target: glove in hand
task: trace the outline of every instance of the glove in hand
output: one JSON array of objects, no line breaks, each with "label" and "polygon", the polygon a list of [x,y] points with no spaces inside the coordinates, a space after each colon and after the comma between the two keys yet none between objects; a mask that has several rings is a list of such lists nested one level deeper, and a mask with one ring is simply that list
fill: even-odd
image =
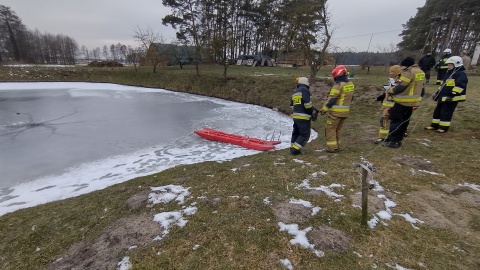
[{"label": "glove in hand", "polygon": [[320,112],[321,115],[323,115],[327,113],[329,109],[327,106],[323,106]]},{"label": "glove in hand", "polygon": [[386,95],[384,92],[383,94],[379,95],[376,99],[376,101],[383,101]]},{"label": "glove in hand", "polygon": [[439,91],[436,91],[434,95],[432,97],[433,100],[436,101],[438,100]]},{"label": "glove in hand", "polygon": [[315,122],[317,120],[319,111],[316,109],[314,109],[311,115],[311,120]]}]

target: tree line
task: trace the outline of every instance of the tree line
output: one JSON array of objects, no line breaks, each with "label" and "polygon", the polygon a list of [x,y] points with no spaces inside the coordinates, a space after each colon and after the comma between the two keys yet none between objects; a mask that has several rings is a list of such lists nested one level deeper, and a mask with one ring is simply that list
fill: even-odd
[{"label": "tree line", "polygon": [[37,30],[33,31],[27,29],[20,18],[8,7],[0,5],[0,62],[11,61],[26,63],[43,64],[75,64],[76,54],[78,50],[78,43],[72,38],[66,35],[60,34],[55,35],[47,33],[41,33]]},{"label": "tree line", "polygon": [[0,63],[5,62],[27,63],[34,64],[48,64],[73,65],[77,63],[80,58],[86,61],[110,60],[122,62],[138,63],[141,53],[141,49],[120,44],[104,45],[102,49],[98,47],[91,50],[84,46],[79,47],[78,42],[74,39],[66,35],[60,34],[41,33],[38,29],[33,31],[28,29],[22,22],[22,21],[10,7],[0,5]]},{"label": "tree line", "polygon": [[230,59],[235,59],[238,54],[265,54],[276,58],[280,52],[298,51],[311,68],[309,77],[314,77],[326,57],[326,51],[331,40],[330,17],[327,11],[326,0],[194,0],[162,0],[163,5],[171,9],[171,13],[162,19],[163,25],[170,25],[177,30],[177,39],[184,44],[193,46],[195,50],[193,59],[197,67],[197,75],[199,61],[202,57],[211,62],[222,63],[224,67],[224,76],[228,67]]},{"label": "tree line", "polygon": [[[193,48],[190,56],[197,68],[200,62],[219,63],[224,65],[224,76],[229,65],[239,54],[264,54],[276,59],[281,53],[296,52],[311,68],[310,76],[314,77],[320,66],[329,58],[339,59],[352,51],[333,48],[330,44],[331,34],[330,15],[327,10],[327,0],[162,0],[163,5],[170,8],[171,13],[162,18],[162,24],[171,26],[177,30],[175,46]],[[11,61],[44,64],[74,64],[81,57],[87,61],[106,59],[137,64],[146,54],[150,45],[156,42],[164,42],[163,38],[148,30],[137,29],[132,37],[141,44],[136,48],[119,44],[94,48],[90,50],[84,46],[80,48],[74,39],[65,35],[56,35],[28,30],[17,15],[8,7],[0,5],[0,61]],[[438,53],[449,47],[455,52],[464,49],[471,53],[480,38],[480,0],[427,0],[425,5],[404,25],[401,42],[389,49],[381,50],[382,54],[390,56],[384,62],[391,62],[406,55],[419,54],[427,49]],[[362,61],[367,65],[375,62],[370,55]]]},{"label": "tree line", "polygon": [[425,5],[417,10],[417,14],[413,17],[404,25],[404,29],[401,34],[402,40],[398,45],[399,49],[410,51],[423,53],[430,50],[434,53],[440,53],[445,49],[450,48],[454,54],[458,54],[459,51],[464,50],[472,54],[475,47],[476,43],[480,41],[480,1],[476,0],[427,0]]}]

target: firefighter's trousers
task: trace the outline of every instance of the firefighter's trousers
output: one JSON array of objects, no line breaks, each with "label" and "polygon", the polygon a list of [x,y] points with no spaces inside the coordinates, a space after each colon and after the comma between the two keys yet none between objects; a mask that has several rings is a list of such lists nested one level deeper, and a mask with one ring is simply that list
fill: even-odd
[{"label": "firefighter's trousers", "polygon": [[405,106],[398,103],[395,103],[390,112],[390,119],[391,119],[389,131],[389,135],[387,139],[392,142],[401,142],[403,139],[408,127],[413,110],[413,108],[409,106]]},{"label": "firefighter's trousers", "polygon": [[339,117],[335,116],[328,112],[328,116],[325,131],[326,143],[327,147],[326,148],[327,152],[334,152],[340,150],[341,142],[341,131],[343,124],[347,117]]},{"label": "firefighter's trousers", "polygon": [[429,69],[422,69],[422,70],[425,74],[426,83],[429,83],[431,75],[431,70]]},{"label": "firefighter's trousers", "polygon": [[392,109],[388,107],[383,109],[382,117],[380,119],[380,126],[378,139],[386,139],[387,136],[389,132],[390,123],[390,119],[389,110]]},{"label": "firefighter's trousers", "polygon": [[457,101],[454,101],[450,102],[438,102],[433,114],[433,117],[431,126],[437,129],[441,129],[447,131],[448,131],[449,128],[451,124],[452,117],[458,103]]},{"label": "firefighter's trousers", "polygon": [[305,146],[308,141],[310,137],[311,128],[311,124],[310,120],[307,120],[293,119],[294,123],[293,126],[293,130],[291,140],[291,145],[290,150],[292,154],[296,154],[300,153],[302,148]]}]

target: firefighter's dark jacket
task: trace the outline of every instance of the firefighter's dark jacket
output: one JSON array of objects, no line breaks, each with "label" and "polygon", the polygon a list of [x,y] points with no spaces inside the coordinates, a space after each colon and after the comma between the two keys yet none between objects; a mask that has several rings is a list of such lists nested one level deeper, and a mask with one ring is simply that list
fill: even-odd
[{"label": "firefighter's dark jacket", "polygon": [[451,54],[446,54],[441,58],[440,58],[438,62],[435,66],[436,69],[447,69],[448,67],[449,66],[445,63],[451,56]]},{"label": "firefighter's dark jacket", "polygon": [[429,70],[433,67],[435,66],[436,62],[435,58],[431,55],[425,55],[420,59],[418,63],[419,67],[423,70]]},{"label": "firefighter's dark jacket", "polygon": [[466,92],[468,81],[467,76],[465,72],[465,68],[463,66],[456,70],[448,70],[444,77],[442,86],[440,86],[440,91],[438,94],[438,99],[437,99],[439,103],[444,102],[449,100],[457,102],[462,102],[466,100]]},{"label": "firefighter's dark jacket", "polygon": [[313,105],[311,99],[311,94],[307,85],[302,84],[298,84],[296,89],[294,91],[291,98],[290,107],[293,108],[293,112],[292,117],[293,119],[304,120],[310,121],[313,110]]}]

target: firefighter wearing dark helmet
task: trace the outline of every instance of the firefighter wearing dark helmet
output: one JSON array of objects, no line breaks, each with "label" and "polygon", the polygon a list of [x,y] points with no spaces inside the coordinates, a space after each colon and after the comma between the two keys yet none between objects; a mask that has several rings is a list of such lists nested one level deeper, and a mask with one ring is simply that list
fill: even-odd
[{"label": "firefighter wearing dark helmet", "polygon": [[348,116],[354,92],[354,84],[348,80],[348,72],[344,65],[339,65],[332,70],[332,76],[335,82],[328,94],[328,99],[323,107],[322,106],[321,114],[328,114],[325,132],[326,140],[326,152],[332,153],[340,151],[341,141],[341,130],[344,122]]},{"label": "firefighter wearing dark helmet", "polygon": [[451,49],[445,49],[443,52],[444,55],[439,60],[435,67],[435,68],[437,71],[437,77],[436,84],[439,85],[441,84],[445,75],[447,71],[447,64],[445,63],[451,56]]},{"label": "firefighter wearing dark helmet", "polygon": [[301,153],[302,149],[306,144],[310,137],[311,126],[311,122],[312,114],[315,109],[313,106],[311,99],[311,94],[309,90],[309,83],[308,78],[304,77],[295,78],[298,84],[291,97],[290,106],[293,110],[292,116],[294,124],[291,139],[290,153],[293,155],[297,155]]},{"label": "firefighter wearing dark helmet", "polygon": [[425,128],[428,130],[434,130],[438,133],[446,133],[450,127],[451,121],[458,102],[462,102],[465,101],[468,79],[463,66],[463,61],[461,57],[457,56],[453,56],[446,61],[448,68],[443,81],[442,85],[432,98],[437,101],[437,105],[434,111],[431,125]]},{"label": "firefighter wearing dark helmet", "polygon": [[396,86],[392,88],[388,91],[388,94],[392,95],[395,103],[390,112],[390,119],[391,119],[389,131],[389,135],[382,145],[384,145],[392,148],[396,148],[400,147],[409,124],[410,118],[414,109],[415,109],[420,105],[424,91],[425,73],[415,63],[414,58],[408,57],[401,61],[400,66],[402,70],[400,77]]}]

